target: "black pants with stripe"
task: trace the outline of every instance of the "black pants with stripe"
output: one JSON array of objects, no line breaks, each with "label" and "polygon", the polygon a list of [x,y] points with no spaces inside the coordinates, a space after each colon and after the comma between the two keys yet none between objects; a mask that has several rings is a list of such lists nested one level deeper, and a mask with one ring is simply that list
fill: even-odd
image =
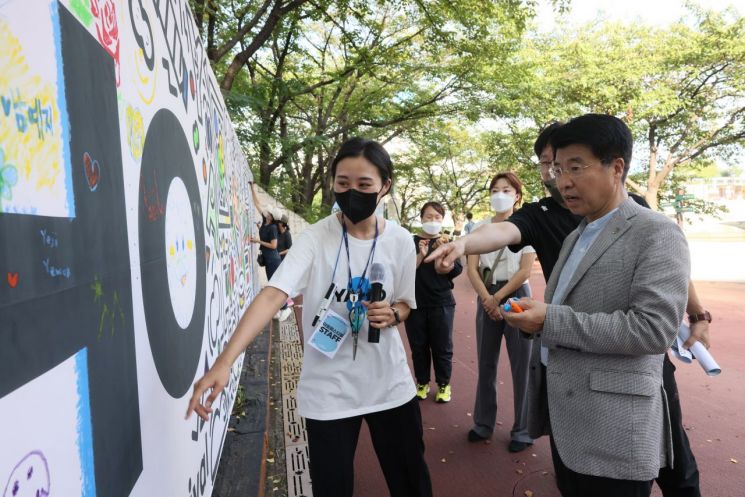
[{"label": "black pants with stripe", "polygon": [[432,497],[432,488],[428,468],[424,459],[424,447],[421,415],[418,402],[415,397],[404,405],[383,411],[342,419],[325,421],[306,419],[309,444],[310,470],[314,495],[325,497],[352,497],[354,486],[354,457],[363,418],[368,425],[373,445],[388,487],[391,497]]},{"label": "black pants with stripe", "polygon": [[675,367],[666,353],[663,365],[663,383],[668,399],[668,406],[670,415],[674,461],[673,468],[667,467],[661,469],[656,481],[662,492],[664,497],[700,497],[699,474],[696,461],[691,449],[689,441],[682,422],[682,413],[677,385],[674,375]]}]

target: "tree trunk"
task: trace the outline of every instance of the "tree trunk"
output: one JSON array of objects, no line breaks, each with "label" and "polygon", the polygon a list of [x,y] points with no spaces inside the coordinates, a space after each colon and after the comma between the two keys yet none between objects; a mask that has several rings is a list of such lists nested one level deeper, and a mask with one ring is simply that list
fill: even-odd
[{"label": "tree trunk", "polygon": [[459,212],[454,212],[452,213],[454,222],[454,230],[461,232],[462,235],[463,233],[463,229],[465,220],[465,216],[463,212],[457,211]]},{"label": "tree trunk", "polygon": [[409,220],[408,211],[410,208],[408,200],[405,196],[401,196],[399,203],[399,223],[405,228],[409,229],[410,225]]},{"label": "tree trunk", "polygon": [[207,54],[208,58],[211,62],[215,63],[218,62],[214,59],[215,47],[215,41],[216,19],[214,13],[215,6],[210,3],[210,9],[208,12],[208,24],[207,47]]},{"label": "tree trunk", "polygon": [[327,158],[323,163],[318,165],[321,170],[321,204],[324,209],[330,210],[335,200],[333,185],[333,178],[331,177],[330,166],[331,158]]},{"label": "tree trunk", "polygon": [[304,154],[302,171],[298,178],[298,183],[297,196],[294,202],[294,207],[296,212],[307,212],[310,205],[312,205],[313,192],[314,188],[312,177],[314,149],[313,146],[306,146],[304,149]]},{"label": "tree trunk", "polygon": [[660,189],[674,168],[679,162],[675,157],[668,156],[661,170],[655,171],[654,176],[650,175],[650,179],[648,182],[645,198],[653,210],[658,210],[659,206],[658,195]]},{"label": "tree trunk", "polygon": [[646,192],[644,196],[645,199],[650,206],[650,208],[654,210],[658,210],[659,208],[658,198],[659,186],[651,184],[648,184]]},{"label": "tree trunk", "polygon": [[268,140],[268,136],[263,136],[259,145],[259,184],[266,190],[268,189],[272,170],[271,167],[271,149]]},{"label": "tree trunk", "polygon": [[657,163],[658,157],[657,134],[657,127],[651,124],[648,133],[648,143],[650,152],[649,159],[649,166],[646,191],[644,193],[645,199],[653,210],[658,210],[658,202],[657,197],[659,189],[659,185],[657,182]]},{"label": "tree trunk", "polygon": [[194,18],[196,25],[197,23],[198,31],[201,38],[203,34],[204,12],[204,4],[205,0],[195,0],[193,6],[194,4]]},{"label": "tree trunk", "polygon": [[[283,150],[289,136],[287,119],[284,111],[283,110],[279,112],[279,128],[280,150]],[[284,158],[281,162],[281,166],[294,184],[298,181],[293,166],[293,161],[291,156],[282,154]]]}]

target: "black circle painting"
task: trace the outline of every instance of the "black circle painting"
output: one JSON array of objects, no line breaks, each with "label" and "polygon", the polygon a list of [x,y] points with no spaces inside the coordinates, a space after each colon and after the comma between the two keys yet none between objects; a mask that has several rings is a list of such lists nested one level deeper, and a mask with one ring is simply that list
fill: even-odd
[{"label": "black circle painting", "polygon": [[206,276],[205,248],[202,210],[195,168],[188,141],[178,120],[170,111],[163,109],[155,114],[148,128],[142,156],[139,196],[139,246],[143,304],[150,346],[158,375],[166,391],[174,398],[180,398],[189,390],[198,366],[204,331]]}]

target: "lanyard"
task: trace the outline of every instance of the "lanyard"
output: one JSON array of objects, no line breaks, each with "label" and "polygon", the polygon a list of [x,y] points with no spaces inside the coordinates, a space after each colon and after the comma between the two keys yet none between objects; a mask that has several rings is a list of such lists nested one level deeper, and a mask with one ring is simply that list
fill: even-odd
[{"label": "lanyard", "polygon": [[[342,231],[343,231],[338,250],[331,279],[331,285],[334,285],[336,272],[337,270],[342,244],[345,245],[348,262],[348,290],[354,290],[352,286],[351,265],[347,231],[345,223],[342,222]],[[378,225],[376,219],[375,231],[375,235],[370,253],[366,264],[358,284],[358,287],[355,292],[355,296],[360,289],[368,268],[374,257],[374,253],[379,232],[378,231]]]},{"label": "lanyard", "polygon": [[351,265],[351,260],[348,239],[348,235],[345,223],[342,220],[342,238],[338,249],[331,280],[331,284],[325,298],[325,303],[316,315],[313,324],[314,326],[325,309],[322,308],[327,305],[335,286],[335,277],[341,251],[342,241],[345,246],[347,255],[348,265],[348,283],[347,288],[351,305],[349,312],[349,319],[352,330],[354,343],[353,348],[353,359],[356,354],[357,344],[357,336],[366,315],[366,310],[360,301],[359,294],[368,269],[373,259],[379,232],[376,218],[374,240],[366,264],[358,281],[357,288],[353,288],[352,282]]},{"label": "lanyard", "polygon": [[342,227],[343,233],[342,238],[344,242],[346,250],[348,262],[348,283],[347,288],[351,305],[349,312],[349,318],[353,336],[353,359],[356,355],[357,343],[357,337],[366,315],[366,310],[360,301],[359,294],[368,269],[374,257],[378,234],[378,227],[376,218],[375,231],[372,247],[365,266],[358,282],[357,289],[352,286],[351,261],[348,239],[348,235],[345,223],[342,220]]},{"label": "lanyard", "polygon": [[[356,289],[352,287],[352,282],[351,263],[348,239],[348,235],[345,223],[342,220],[343,241],[344,241],[348,262],[348,288],[351,292],[353,290],[355,295],[358,294],[366,275],[366,273],[373,259],[378,235],[378,227],[377,220],[376,218],[375,227],[375,233],[370,253],[363,271],[358,281],[358,284]],[[337,258],[337,264],[338,262],[338,256]],[[336,266],[334,272],[335,274]]]},{"label": "lanyard", "polygon": [[331,285],[334,285],[335,280],[335,276],[338,265],[341,249],[344,240],[344,236],[343,235],[339,245],[332,275],[331,280]]}]

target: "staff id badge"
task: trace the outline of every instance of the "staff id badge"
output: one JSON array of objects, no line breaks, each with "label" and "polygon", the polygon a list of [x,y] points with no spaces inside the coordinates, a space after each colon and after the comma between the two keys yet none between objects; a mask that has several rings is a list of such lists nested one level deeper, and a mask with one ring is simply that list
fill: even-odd
[{"label": "staff id badge", "polygon": [[343,342],[349,334],[350,326],[347,320],[329,308],[322,322],[316,327],[309,340],[309,344],[314,348],[328,357],[333,358],[341,346]]}]

